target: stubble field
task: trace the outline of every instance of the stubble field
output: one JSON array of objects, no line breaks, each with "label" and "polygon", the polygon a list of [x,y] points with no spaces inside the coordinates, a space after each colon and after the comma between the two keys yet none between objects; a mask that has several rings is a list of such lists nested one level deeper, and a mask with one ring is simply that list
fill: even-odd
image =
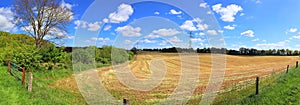
[{"label": "stubble field", "polygon": [[[169,97],[178,85],[180,79],[181,73],[181,66],[180,55],[173,53],[153,53],[151,54],[141,54],[137,56],[135,60],[129,63],[129,67],[136,78],[142,79],[146,79],[150,77],[152,72],[149,68],[150,63],[152,58],[159,58],[164,60],[166,67],[166,72],[165,76],[160,85],[150,91],[140,91],[129,88],[122,84],[118,79],[115,72],[112,67],[107,67],[99,68],[98,71],[99,76],[106,88],[112,95],[118,99],[129,98],[132,104],[149,104],[158,103]],[[275,72],[280,72],[284,71],[286,66],[289,65],[294,66],[296,61],[299,60],[299,56],[236,56],[226,55],[226,68],[224,78],[222,85],[221,90],[226,90],[230,89],[234,85],[245,85],[249,84],[246,81],[252,81],[258,76],[262,77],[267,76]],[[200,72],[199,81],[191,99],[190,103],[199,103],[201,98],[199,97],[204,93],[210,77],[212,65],[211,58],[211,54],[199,54],[199,63],[187,62],[200,67],[200,69],[194,72]],[[55,87],[63,89],[73,90],[75,92],[79,92],[74,78],[68,78],[66,79],[58,80],[55,85]]]}]

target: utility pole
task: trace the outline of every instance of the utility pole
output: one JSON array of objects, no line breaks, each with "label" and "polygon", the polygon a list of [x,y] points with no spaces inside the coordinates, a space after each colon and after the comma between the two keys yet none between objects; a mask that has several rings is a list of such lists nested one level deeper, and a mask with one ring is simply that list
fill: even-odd
[{"label": "utility pole", "polygon": [[189,42],[189,48],[192,49],[192,40],[193,36],[192,38],[192,32],[189,32],[190,36],[188,37],[190,37]]}]

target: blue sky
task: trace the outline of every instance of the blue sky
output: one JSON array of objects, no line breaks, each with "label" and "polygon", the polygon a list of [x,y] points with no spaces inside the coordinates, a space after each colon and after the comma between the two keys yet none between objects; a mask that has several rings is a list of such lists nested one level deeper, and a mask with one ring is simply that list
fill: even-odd
[{"label": "blue sky", "polygon": [[[189,32],[192,32],[192,46],[195,48],[200,48],[214,46],[219,46],[233,49],[237,49],[241,47],[245,47],[261,49],[280,49],[278,48],[300,49],[300,43],[298,43],[300,36],[300,12],[298,12],[300,4],[300,0],[288,0],[284,1],[276,0],[194,0],[187,1],[181,0],[175,0],[171,2],[164,0],[153,2],[143,0],[134,2],[130,1],[122,0],[105,1],[99,0],[65,0],[60,3],[68,6],[74,11],[74,18],[68,27],[67,38],[63,40],[65,46],[76,46],[95,45],[99,46],[106,45],[113,45],[118,47],[129,48],[135,46],[141,48],[158,48],[175,46],[184,47],[189,47]],[[16,26],[10,21],[13,13],[12,0],[2,0],[0,3],[0,31],[9,31],[15,33],[25,33],[21,28]]]}]

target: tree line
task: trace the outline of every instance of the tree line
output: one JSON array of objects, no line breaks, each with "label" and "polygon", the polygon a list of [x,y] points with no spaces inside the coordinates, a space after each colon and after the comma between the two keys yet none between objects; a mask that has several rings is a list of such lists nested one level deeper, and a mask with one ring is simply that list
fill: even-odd
[{"label": "tree line", "polygon": [[[112,46],[103,46],[99,48],[95,46],[79,47],[75,48],[69,47],[60,47],[56,46],[51,42],[45,40],[41,41],[44,43],[38,48],[36,48],[35,42],[34,38],[24,34],[11,34],[8,32],[0,32],[0,64],[6,65],[8,61],[14,62],[18,65],[27,67],[28,70],[33,71],[53,70],[60,69],[68,69],[72,68],[72,64],[84,64],[93,63],[97,64],[97,67],[101,67],[103,65],[109,65],[113,63],[117,64],[125,62],[134,59],[134,53],[121,48],[117,48]],[[72,55],[76,54],[76,56]]]},{"label": "tree line", "polygon": [[249,55],[258,56],[271,55],[276,56],[274,55],[283,56],[295,56],[300,54],[300,52],[299,50],[281,49],[276,49],[260,50],[253,48],[246,48],[242,47],[238,50],[223,48],[217,48],[213,47],[209,48],[199,48],[195,49],[187,48],[173,47],[167,48],[163,48],[145,49],[138,49],[134,47],[130,50],[136,53],[139,51],[159,52],[164,53],[181,53],[188,52],[205,53],[218,53],[232,55]]}]

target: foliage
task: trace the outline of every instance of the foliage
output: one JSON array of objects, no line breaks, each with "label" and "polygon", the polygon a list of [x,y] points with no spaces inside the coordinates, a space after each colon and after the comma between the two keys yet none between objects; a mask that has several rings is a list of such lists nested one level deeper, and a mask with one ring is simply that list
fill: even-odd
[{"label": "foliage", "polygon": [[6,104],[13,105],[68,105],[70,104],[75,105],[77,104],[82,105],[87,104],[84,99],[81,95],[78,89],[77,91],[58,87],[54,87],[56,86],[56,81],[64,78],[68,78],[72,77],[72,75],[73,71],[71,70],[59,69],[61,70],[55,70],[55,72],[51,71],[39,72],[33,72],[34,79],[33,80],[33,87],[32,92],[28,92],[25,86],[22,86],[20,81],[18,81],[12,76],[7,73],[7,67],[3,66],[0,66],[0,99],[0,104],[3,105],[8,105]]},{"label": "foliage", "polygon": [[295,69],[290,69],[290,71],[288,74],[284,73],[274,74],[270,77],[262,80],[261,81],[259,85],[259,89],[260,93],[257,95],[255,95],[255,84],[251,85],[246,88],[241,90],[224,93],[218,96],[217,99],[214,104],[219,105],[219,104],[234,105],[238,104],[241,105],[249,105],[247,104],[254,105],[270,105],[291,104],[295,104],[299,105],[300,103],[300,87],[299,89],[300,75],[299,68]]},{"label": "foliage", "polygon": [[34,39],[31,37],[27,35],[21,34],[10,34],[6,32],[0,32],[0,41],[4,42],[0,44],[0,50],[1,48],[0,57],[0,63],[5,64],[9,61],[11,61],[21,66],[25,66],[28,70],[32,71],[41,70],[51,70],[55,68],[66,68],[70,67],[71,62],[70,61],[70,55],[64,52],[63,53],[63,48],[56,48],[55,45],[51,44],[50,42],[44,41],[44,46],[40,48],[36,48],[34,44]]}]

